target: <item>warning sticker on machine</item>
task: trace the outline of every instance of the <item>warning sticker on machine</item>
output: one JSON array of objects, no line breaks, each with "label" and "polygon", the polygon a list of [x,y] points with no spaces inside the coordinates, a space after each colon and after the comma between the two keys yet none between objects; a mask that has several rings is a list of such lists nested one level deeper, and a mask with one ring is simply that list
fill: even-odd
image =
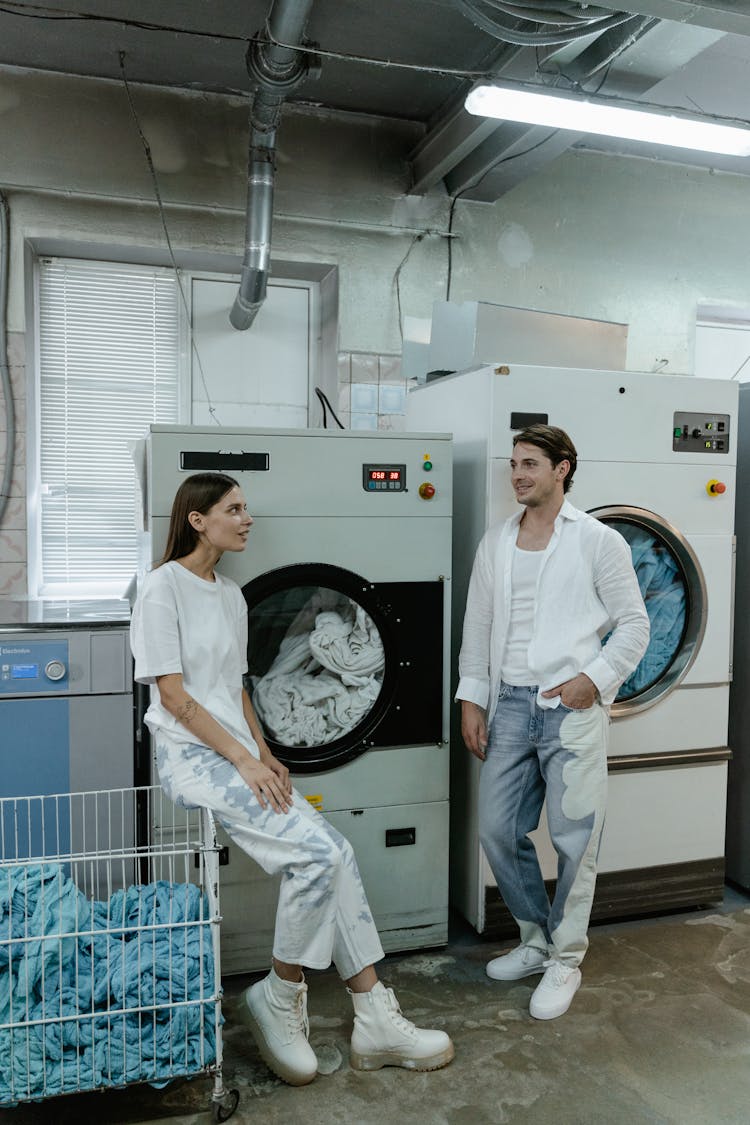
[{"label": "warning sticker on machine", "polygon": [[306,800],[317,810],[322,812],[323,799],[323,795],[307,795]]}]

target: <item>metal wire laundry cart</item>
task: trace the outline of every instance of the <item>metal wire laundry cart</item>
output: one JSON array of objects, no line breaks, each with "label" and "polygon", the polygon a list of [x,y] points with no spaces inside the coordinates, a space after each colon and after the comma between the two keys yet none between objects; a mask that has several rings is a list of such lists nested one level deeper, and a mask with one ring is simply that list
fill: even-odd
[{"label": "metal wire laundry cart", "polygon": [[213,1075],[212,1109],[215,1122],[228,1120],[238,1105],[239,1094],[224,1087],[222,1076],[222,1033],[219,928],[219,854],[213,818],[207,809],[177,809],[156,786],[80,793],[0,799],[0,1106],[38,1100],[56,1095],[147,1082],[160,1086],[179,1076]]}]

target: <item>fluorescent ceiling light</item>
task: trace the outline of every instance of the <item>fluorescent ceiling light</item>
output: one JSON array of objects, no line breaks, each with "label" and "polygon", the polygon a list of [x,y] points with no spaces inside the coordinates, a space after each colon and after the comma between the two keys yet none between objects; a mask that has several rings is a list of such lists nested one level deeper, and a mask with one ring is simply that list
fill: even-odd
[{"label": "fluorescent ceiling light", "polygon": [[465,104],[467,111],[476,115],[677,147],[681,148],[739,156],[750,156],[750,128],[720,124],[708,119],[685,116],[660,110],[626,108],[619,104],[572,95],[566,92],[543,93],[519,87],[486,84],[477,86],[468,93]]}]

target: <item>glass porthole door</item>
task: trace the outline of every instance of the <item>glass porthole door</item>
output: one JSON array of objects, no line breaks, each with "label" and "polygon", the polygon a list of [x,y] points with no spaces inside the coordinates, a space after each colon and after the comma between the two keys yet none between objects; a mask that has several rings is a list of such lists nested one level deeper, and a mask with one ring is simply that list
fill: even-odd
[{"label": "glass porthole door", "polygon": [[618,505],[593,509],[590,513],[620,533],[629,544],[638,581],[650,621],[651,634],[648,648],[637,668],[622,685],[612,708],[612,716],[632,714],[650,707],[676,687],[684,677],[697,654],[705,630],[707,599],[705,583],[697,557],[681,533],[658,515],[641,508]]},{"label": "glass porthole door", "polygon": [[[440,583],[373,584],[352,572],[326,564],[301,564],[278,569],[251,582],[242,589],[248,605],[248,675],[245,683],[272,751],[292,769],[303,773],[342,764],[372,747],[424,742],[440,738],[440,705],[436,717],[434,706],[442,679],[442,667],[435,668],[435,652],[442,653],[442,589]],[[420,660],[409,660],[409,652],[425,628],[434,632]],[[409,696],[411,706],[402,708],[401,698]],[[418,730],[412,729],[418,715],[423,716]],[[436,696],[431,677],[439,688]]]}]

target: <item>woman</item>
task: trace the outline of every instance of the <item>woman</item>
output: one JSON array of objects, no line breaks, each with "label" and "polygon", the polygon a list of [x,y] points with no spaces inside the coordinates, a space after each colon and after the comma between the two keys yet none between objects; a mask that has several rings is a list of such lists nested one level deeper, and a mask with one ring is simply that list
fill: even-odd
[{"label": "woman", "polygon": [[233,840],[269,873],[284,872],[278,903],[271,972],[245,992],[241,1011],[267,1064],[283,1081],[299,1086],[314,1080],[318,1063],[307,1039],[306,985],[302,968],[326,969],[333,960],[352,997],[355,1015],[349,1060],[355,1069],[368,1070],[393,1065],[420,1070],[438,1069],[453,1059],[453,1043],[443,1031],[418,1029],[402,1016],[394,994],[379,981],[372,963],[384,957],[350,844],[292,788],[287,768],[271,754],[241,679],[247,668],[247,611],[240,587],[214,569],[225,551],[244,551],[252,522],[238,482],[222,473],[200,473],[185,479],[174,498],[165,556],[147,577],[133,611],[131,638],[137,681],[151,685],[151,704],[145,718],[154,738],[160,781],[167,795],[179,805],[209,807]]}]

